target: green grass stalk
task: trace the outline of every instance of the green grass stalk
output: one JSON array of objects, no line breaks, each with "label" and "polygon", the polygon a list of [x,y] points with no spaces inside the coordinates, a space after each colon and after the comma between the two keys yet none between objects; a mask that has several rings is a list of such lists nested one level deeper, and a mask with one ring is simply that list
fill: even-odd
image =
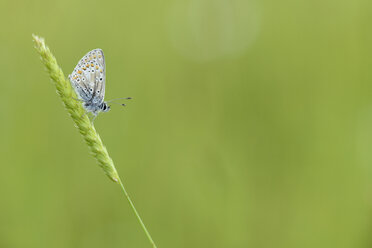
[{"label": "green grass stalk", "polygon": [[33,39],[35,43],[35,47],[38,52],[45,67],[57,90],[58,95],[60,96],[64,105],[87,144],[92,154],[96,159],[99,165],[111,180],[119,184],[134,213],[147,237],[154,248],[157,248],[151,236],[138,213],[121,180],[112,160],[107,151],[106,147],[104,146],[100,137],[89,118],[85,113],[85,110],[80,101],[74,100],[77,99],[76,94],[69,81],[66,79],[62,70],[58,65],[55,58],[45,43],[44,39],[33,34]]}]

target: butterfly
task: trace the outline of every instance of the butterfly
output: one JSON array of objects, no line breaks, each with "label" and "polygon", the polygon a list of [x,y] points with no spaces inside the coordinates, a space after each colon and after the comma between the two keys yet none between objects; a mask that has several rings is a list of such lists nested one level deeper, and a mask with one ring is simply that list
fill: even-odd
[{"label": "butterfly", "polygon": [[[108,103],[120,99],[132,99],[130,98],[120,98],[105,102],[104,100],[105,94],[105,85],[106,73],[104,53],[101,49],[94,49],[86,54],[78,63],[71,74],[69,75],[69,79],[79,99],[76,99],[83,102],[83,105],[86,111],[86,113],[91,112],[94,116],[93,121],[100,112],[107,112],[111,109]],[[120,105],[125,106],[125,103]]]}]

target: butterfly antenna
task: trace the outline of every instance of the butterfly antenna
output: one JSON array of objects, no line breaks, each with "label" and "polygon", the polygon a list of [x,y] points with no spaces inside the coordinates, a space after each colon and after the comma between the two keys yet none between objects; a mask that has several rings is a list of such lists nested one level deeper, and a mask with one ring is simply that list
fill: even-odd
[{"label": "butterfly antenna", "polygon": [[133,99],[130,97],[126,97],[124,98],[120,98],[112,99],[108,101],[106,101],[106,103],[113,102],[119,100],[127,99],[128,100]]},{"label": "butterfly antenna", "polygon": [[[120,105],[124,107],[127,105],[125,104],[114,102],[112,102],[112,103]],[[107,103],[107,102],[106,101],[106,103]]]}]

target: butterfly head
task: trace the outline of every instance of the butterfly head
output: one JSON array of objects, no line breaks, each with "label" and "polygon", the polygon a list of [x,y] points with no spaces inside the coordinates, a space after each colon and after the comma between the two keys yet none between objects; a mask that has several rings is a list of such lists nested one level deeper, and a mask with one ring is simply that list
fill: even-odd
[{"label": "butterfly head", "polygon": [[102,103],[99,107],[102,112],[108,112],[110,110],[110,106],[105,102],[102,102]]}]

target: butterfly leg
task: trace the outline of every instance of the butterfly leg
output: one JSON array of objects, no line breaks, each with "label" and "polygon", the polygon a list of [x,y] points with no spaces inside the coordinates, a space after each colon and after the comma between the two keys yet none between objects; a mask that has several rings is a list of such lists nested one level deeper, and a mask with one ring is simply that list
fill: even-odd
[{"label": "butterfly leg", "polygon": [[94,116],[91,121],[92,125],[97,116],[97,114],[94,114]]},{"label": "butterfly leg", "polygon": [[71,98],[77,101],[83,102],[83,100],[82,99],[78,99],[73,97]]},{"label": "butterfly leg", "polygon": [[87,115],[89,119],[88,112],[90,112],[86,110],[82,116],[79,118],[83,118],[85,114],[86,115]]}]

